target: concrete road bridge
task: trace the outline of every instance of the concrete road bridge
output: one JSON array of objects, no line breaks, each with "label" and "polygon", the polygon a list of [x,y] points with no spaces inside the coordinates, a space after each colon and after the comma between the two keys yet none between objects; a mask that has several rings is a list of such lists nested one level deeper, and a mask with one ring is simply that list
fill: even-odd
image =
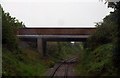
[{"label": "concrete road bridge", "polygon": [[36,40],[37,42],[37,47],[38,51],[43,53],[44,57],[46,54],[46,47],[47,41],[82,41],[82,42],[86,41],[86,40],[91,34],[95,32],[96,28],[22,28],[17,31],[17,36],[21,39],[32,40]]}]

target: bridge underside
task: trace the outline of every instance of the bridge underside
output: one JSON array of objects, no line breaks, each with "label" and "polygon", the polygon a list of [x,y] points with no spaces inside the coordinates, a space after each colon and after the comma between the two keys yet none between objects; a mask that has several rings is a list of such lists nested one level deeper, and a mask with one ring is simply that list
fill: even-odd
[{"label": "bridge underside", "polygon": [[43,53],[44,56],[46,56],[46,49],[47,41],[76,41],[85,42],[86,40],[90,35],[17,35],[19,38],[25,41],[30,41],[37,42],[37,48],[40,53]]}]

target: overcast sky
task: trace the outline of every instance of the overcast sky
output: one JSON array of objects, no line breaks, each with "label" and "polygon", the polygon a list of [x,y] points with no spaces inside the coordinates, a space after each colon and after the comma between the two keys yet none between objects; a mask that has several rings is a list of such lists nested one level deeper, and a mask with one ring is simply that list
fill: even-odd
[{"label": "overcast sky", "polygon": [[42,26],[51,27],[61,27],[59,26],[67,27],[71,26],[72,27],[89,27],[94,27],[95,23],[95,22],[99,22],[107,15],[108,15],[111,10],[112,9],[108,9],[106,5],[98,0],[18,0],[3,0],[1,3],[5,11],[10,13],[11,15],[11,16],[15,17],[21,21],[23,21],[27,27],[44,27]]}]

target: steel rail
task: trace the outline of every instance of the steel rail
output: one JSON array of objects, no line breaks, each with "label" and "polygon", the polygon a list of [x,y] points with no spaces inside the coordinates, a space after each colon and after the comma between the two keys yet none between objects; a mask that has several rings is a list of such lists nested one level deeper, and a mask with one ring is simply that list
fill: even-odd
[{"label": "steel rail", "polygon": [[54,71],[50,77],[53,78],[60,67],[64,64],[66,64],[65,69],[65,71],[64,78],[67,78],[69,66],[69,63],[75,59],[77,58],[74,58],[70,59],[72,58],[65,60],[61,63],[60,63],[56,69]]}]

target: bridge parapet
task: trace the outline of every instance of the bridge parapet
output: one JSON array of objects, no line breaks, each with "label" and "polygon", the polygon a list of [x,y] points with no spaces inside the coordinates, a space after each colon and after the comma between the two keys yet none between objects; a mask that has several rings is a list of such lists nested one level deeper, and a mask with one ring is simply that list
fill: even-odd
[{"label": "bridge parapet", "polygon": [[93,31],[94,33],[96,28],[21,28],[23,29],[19,29],[17,34],[20,35],[89,35],[93,33]]}]

